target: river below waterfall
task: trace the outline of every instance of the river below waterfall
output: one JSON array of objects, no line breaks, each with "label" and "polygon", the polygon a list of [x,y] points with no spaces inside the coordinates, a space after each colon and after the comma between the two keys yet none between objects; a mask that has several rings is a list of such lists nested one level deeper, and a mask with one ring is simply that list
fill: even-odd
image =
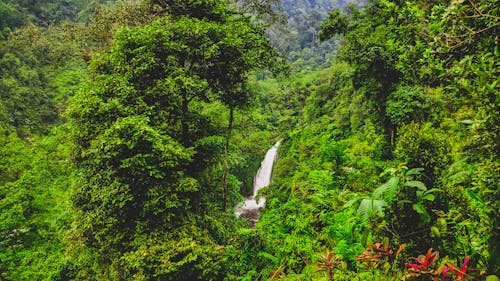
[{"label": "river below waterfall", "polygon": [[239,203],[235,208],[235,215],[243,217],[247,219],[250,227],[254,227],[259,217],[259,209],[265,206],[265,198],[261,197],[257,200],[256,199],[259,190],[269,185],[270,184],[273,166],[278,154],[278,149],[281,144],[281,139],[272,146],[267,152],[264,159],[261,163],[261,165],[254,179],[253,188],[253,194],[247,197],[244,201]]}]

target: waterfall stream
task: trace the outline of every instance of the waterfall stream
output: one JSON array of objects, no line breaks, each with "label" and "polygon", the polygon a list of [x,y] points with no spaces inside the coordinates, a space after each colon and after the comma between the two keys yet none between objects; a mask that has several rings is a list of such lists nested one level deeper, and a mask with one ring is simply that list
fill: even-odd
[{"label": "waterfall stream", "polygon": [[254,179],[253,188],[253,194],[249,196],[242,202],[238,204],[235,208],[235,215],[245,217],[249,222],[249,227],[254,227],[258,219],[259,215],[259,209],[265,206],[265,198],[262,197],[257,200],[256,199],[257,194],[259,190],[269,185],[271,180],[272,171],[273,165],[277,157],[278,153],[278,149],[281,144],[281,140],[274,144],[267,152],[264,159],[261,163],[261,165]]}]

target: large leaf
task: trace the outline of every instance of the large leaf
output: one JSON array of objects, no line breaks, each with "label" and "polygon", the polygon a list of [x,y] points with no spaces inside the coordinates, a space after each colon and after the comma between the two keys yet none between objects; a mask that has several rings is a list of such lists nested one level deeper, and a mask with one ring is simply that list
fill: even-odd
[{"label": "large leaf", "polygon": [[425,169],[421,168],[415,168],[408,170],[405,174],[405,176],[417,175],[421,174],[421,172]]},{"label": "large leaf", "polygon": [[367,221],[368,219],[372,214],[374,212],[380,217],[384,217],[384,209],[387,205],[386,201],[367,198],[363,198],[358,208],[357,213],[358,217],[360,217],[363,222]]},{"label": "large leaf", "polygon": [[428,223],[430,220],[430,216],[425,208],[422,203],[415,203],[417,204],[413,204],[412,207],[419,215],[422,220],[426,223]]},{"label": "large leaf", "polygon": [[373,193],[373,194],[372,198],[382,200],[388,202],[392,201],[398,188],[398,186],[400,179],[399,177],[392,177],[385,183],[377,188]]},{"label": "large leaf", "polygon": [[435,200],[435,196],[433,194],[427,193],[422,196],[422,200],[433,201]]},{"label": "large leaf", "polygon": [[420,190],[424,190],[425,192],[426,188],[425,184],[419,181],[408,181],[406,182],[405,182],[404,186],[411,187],[415,187]]}]

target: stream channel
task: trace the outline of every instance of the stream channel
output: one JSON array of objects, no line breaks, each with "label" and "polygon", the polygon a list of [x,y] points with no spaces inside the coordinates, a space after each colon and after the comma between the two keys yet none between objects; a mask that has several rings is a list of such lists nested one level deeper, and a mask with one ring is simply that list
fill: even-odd
[{"label": "stream channel", "polygon": [[249,227],[253,228],[258,220],[259,216],[259,209],[265,206],[266,198],[260,197],[257,201],[256,198],[259,190],[269,185],[271,180],[273,166],[278,156],[278,149],[281,144],[281,140],[273,145],[267,152],[264,159],[261,163],[261,165],[254,179],[253,188],[253,194],[247,197],[244,201],[239,203],[235,208],[235,215],[243,217],[247,219],[249,223]]}]

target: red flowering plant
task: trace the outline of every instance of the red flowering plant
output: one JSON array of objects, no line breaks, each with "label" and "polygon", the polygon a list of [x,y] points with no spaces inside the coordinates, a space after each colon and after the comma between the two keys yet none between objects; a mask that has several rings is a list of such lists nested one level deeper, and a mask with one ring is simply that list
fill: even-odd
[{"label": "red flowering plant", "polygon": [[460,268],[453,262],[449,260],[445,257],[443,261],[438,264],[437,262],[439,255],[439,253],[431,248],[427,250],[426,256],[422,255],[417,258],[411,258],[417,262],[415,263],[408,263],[404,265],[408,268],[408,273],[407,278],[411,278],[423,276],[434,276],[434,281],[443,280],[465,280],[467,272],[467,266],[470,258],[466,256]]},{"label": "red flowering plant", "polygon": [[334,270],[343,265],[343,263],[341,260],[342,256],[338,255],[335,255],[334,252],[327,250],[325,254],[320,254],[320,260],[317,261],[318,270],[314,271],[317,272],[324,272],[326,273],[329,280],[333,280],[334,276]]},{"label": "red flowering plant", "polygon": [[405,265],[408,269],[408,277],[418,277],[424,275],[436,275],[439,271],[439,269],[435,269],[435,265],[437,260],[439,256],[439,252],[435,251],[431,248],[429,248],[425,255],[422,255],[417,258],[411,258],[417,262],[415,263],[406,263]]},{"label": "red flowering plant", "polygon": [[406,248],[406,244],[400,245],[396,251],[390,250],[389,243],[388,239],[384,239],[382,243],[378,242],[374,244],[367,245],[367,251],[363,252],[360,256],[356,257],[356,262],[363,262],[364,267],[369,268],[378,268],[381,263],[387,261],[391,262],[395,260],[398,255]]},{"label": "red flowering plant", "polygon": [[454,280],[465,280],[467,272],[467,266],[469,261],[469,257],[467,256],[466,256],[461,266],[462,267],[459,267],[454,263],[452,261],[446,260],[442,270],[442,278],[444,281],[446,277],[447,279],[448,273],[450,270],[455,276]]}]

